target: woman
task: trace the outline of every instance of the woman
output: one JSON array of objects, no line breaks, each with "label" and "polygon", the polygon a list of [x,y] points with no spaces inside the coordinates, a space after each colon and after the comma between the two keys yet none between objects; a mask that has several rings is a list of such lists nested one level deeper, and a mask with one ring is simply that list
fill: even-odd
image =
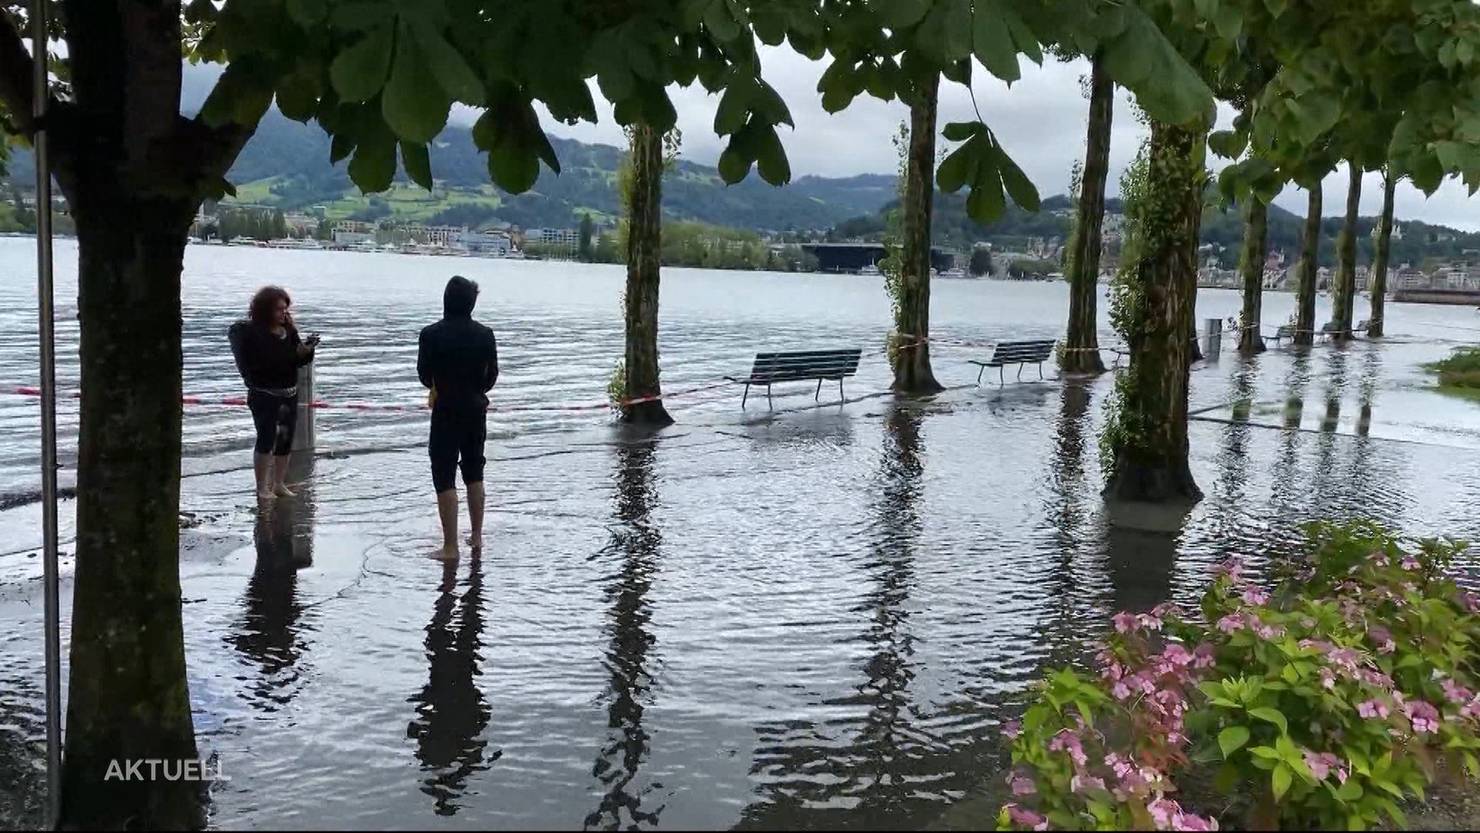
[{"label": "woman", "polygon": [[285,484],[297,415],[297,381],[299,368],[312,362],[319,337],[311,336],[305,341],[300,338],[290,314],[291,299],[286,291],[276,286],[265,286],[251,300],[248,319],[231,327],[231,344],[238,368],[248,388],[248,403],[255,427],[254,468],[257,496],[263,500],[294,495]]}]

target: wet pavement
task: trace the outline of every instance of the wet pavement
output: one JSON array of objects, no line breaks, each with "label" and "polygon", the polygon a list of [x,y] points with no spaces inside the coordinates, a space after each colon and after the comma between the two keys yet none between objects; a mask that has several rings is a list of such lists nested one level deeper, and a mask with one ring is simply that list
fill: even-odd
[{"label": "wet pavement", "polygon": [[[618,428],[599,412],[552,410],[599,400],[620,342],[620,271],[556,264],[191,249],[186,282],[187,392],[235,393],[223,331],[258,281],[277,276],[296,291],[301,322],[326,336],[318,392],[325,400],[415,402],[414,330],[434,316],[447,270],[459,269],[481,281],[507,367],[495,402],[553,409],[496,413],[491,422],[487,551],[447,569],[425,557],[439,540],[426,472],[423,415],[320,413],[318,457],[299,461],[302,492],[260,513],[251,496],[246,414],[227,408],[187,409],[182,576],[189,682],[201,750],[229,776],[211,795],[214,827],[552,828],[881,827],[929,825],[997,773],[1003,751],[997,728],[1044,666],[1078,659],[1113,610],[1197,597],[1221,557],[1243,553],[1257,566],[1297,550],[1303,522],[1369,516],[1411,533],[1476,537],[1480,405],[1434,393],[1421,366],[1480,336],[1480,316],[1467,309],[1391,305],[1386,343],[1271,351],[1246,362],[1227,349],[1192,372],[1191,457],[1206,499],[1185,514],[1109,511],[1099,496],[1098,434],[1111,379],[974,386],[973,351],[943,341],[1055,335],[1062,326],[1063,286],[941,281],[935,287],[936,371],[951,390],[925,403],[892,399],[882,356],[867,356],[845,402],[814,402],[811,385],[778,388],[774,411],[724,388],[673,403],[678,425],[652,435]],[[664,283],[664,386],[694,387],[743,370],[757,348],[881,345],[888,304],[871,278],[670,271]],[[0,514],[0,824],[36,818],[41,658],[37,503],[21,499]],[[0,397],[0,494],[34,489],[34,404]],[[0,382],[27,384],[27,283],[0,278]],[[1236,313],[1234,293],[1200,292],[1200,315]],[[29,251],[0,240],[0,262],[20,264]],[[1271,323],[1289,313],[1289,295],[1266,298]],[[63,408],[63,430],[75,432],[75,408]],[[70,502],[62,503],[64,540],[70,539]]]}]

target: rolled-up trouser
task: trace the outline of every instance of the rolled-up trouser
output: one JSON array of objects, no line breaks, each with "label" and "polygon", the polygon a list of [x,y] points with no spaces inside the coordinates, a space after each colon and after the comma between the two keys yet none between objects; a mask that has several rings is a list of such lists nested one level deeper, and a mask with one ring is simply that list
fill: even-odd
[{"label": "rolled-up trouser", "polygon": [[485,464],[486,408],[480,405],[464,407],[434,407],[432,412],[429,449],[434,488],[439,493],[455,488],[455,475],[460,466],[464,484],[482,482]]},{"label": "rolled-up trouser", "polygon": [[252,415],[256,433],[254,451],[258,454],[288,455],[291,451],[296,427],[297,396],[283,397],[252,389],[248,395],[248,405]]}]

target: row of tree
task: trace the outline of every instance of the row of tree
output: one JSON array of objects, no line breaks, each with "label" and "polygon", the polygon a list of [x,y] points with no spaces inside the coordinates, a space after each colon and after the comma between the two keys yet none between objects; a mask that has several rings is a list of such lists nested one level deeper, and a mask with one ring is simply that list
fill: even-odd
[{"label": "row of tree", "polygon": [[[1047,49],[1092,60],[1092,131],[1110,121],[1101,90],[1128,87],[1152,124],[1133,220],[1133,258],[1123,258],[1120,316],[1133,357],[1119,394],[1110,492],[1156,500],[1197,494],[1187,467],[1186,388],[1195,278],[1193,252],[1206,186],[1205,149],[1241,158],[1221,178],[1224,196],[1242,201],[1256,230],[1264,203],[1288,181],[1315,187],[1340,159],[1431,190],[1450,172],[1480,181],[1480,105],[1476,104],[1480,25],[1468,0],[1372,0],[1362,3],[1292,3],[1285,0],[893,0],[827,4],[801,0],[684,0],[672,3],[399,2],[392,0],[207,0],[106,3],[68,3],[51,32],[65,47],[28,52],[21,37],[31,4],[2,0],[0,12],[0,128],[28,137],[45,128],[53,149],[54,175],[74,212],[79,238],[81,413],[77,478],[76,559],[62,804],[65,826],[181,828],[203,823],[201,795],[192,783],[107,779],[108,764],[118,759],[197,757],[185,671],[178,567],[182,368],[180,274],[188,231],[201,200],[231,192],[226,173],[270,105],[331,135],[330,155],[365,193],[385,191],[400,168],[413,182],[431,188],[430,150],[455,102],[483,109],[472,133],[494,184],[517,195],[561,165],[535,104],[560,122],[596,121],[598,93],[630,134],[630,165],[623,182],[627,275],[624,418],[663,424],[657,343],[662,172],[677,114],[668,90],[697,83],[719,99],[713,128],[727,143],[717,166],[726,182],[741,182],[753,169],[775,186],[792,176],[776,128],[793,123],[787,105],[763,76],[761,44],[789,47],[827,65],[818,89],[824,109],[836,113],[864,94],[910,106],[892,356],[895,389],[906,395],[940,390],[930,366],[930,242],[934,190],[966,191],[969,214],[988,222],[1012,203],[1036,211],[1039,195],[983,120],[938,125],[937,100],[942,82],[967,85],[983,70],[1011,83]],[[1093,297],[1102,152],[1092,137],[1079,202],[1069,356],[1093,356]],[[180,115],[181,55],[226,66],[197,115]],[[50,93],[38,122],[30,74],[42,54],[68,82]],[[1234,131],[1209,137],[1215,91],[1240,111]],[[1350,329],[1349,257],[1341,270],[1338,324]],[[1312,329],[1314,289],[1302,294],[1301,328]],[[937,167],[937,138],[953,145]]]}]

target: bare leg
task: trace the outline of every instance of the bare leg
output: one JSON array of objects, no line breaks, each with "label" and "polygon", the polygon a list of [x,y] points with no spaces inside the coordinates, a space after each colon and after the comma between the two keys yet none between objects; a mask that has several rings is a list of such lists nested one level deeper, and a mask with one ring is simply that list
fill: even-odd
[{"label": "bare leg", "polygon": [[295,493],[287,488],[285,481],[289,467],[290,455],[276,455],[274,459],[273,484],[272,491],[275,495],[283,497],[292,497]]},{"label": "bare leg", "polygon": [[268,454],[254,453],[253,464],[257,498],[266,500],[273,498],[272,467],[272,456]]},{"label": "bare leg", "polygon": [[485,491],[483,481],[466,483],[468,508],[470,516],[470,526],[469,545],[475,553],[481,551],[482,543],[483,520],[485,507]]},{"label": "bare leg", "polygon": [[443,546],[434,557],[442,559],[456,559],[458,555],[457,528],[458,500],[456,488],[443,491],[437,494],[438,509],[443,535]]}]

